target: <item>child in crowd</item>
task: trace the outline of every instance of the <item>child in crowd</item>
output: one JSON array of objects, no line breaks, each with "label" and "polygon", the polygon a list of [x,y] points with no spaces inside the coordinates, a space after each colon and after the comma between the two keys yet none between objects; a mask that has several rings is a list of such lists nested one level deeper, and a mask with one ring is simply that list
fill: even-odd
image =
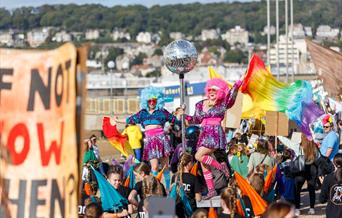
[{"label": "child in crowd", "polygon": [[[193,210],[194,212],[196,208],[196,201],[200,201],[201,199],[201,188],[198,179],[193,175],[190,172],[193,166],[193,162],[192,164],[193,159],[191,155],[187,152],[183,153],[180,159],[178,167],[178,171],[172,178],[172,182],[173,186],[177,182],[184,187],[184,191],[190,203]],[[178,202],[176,206],[176,213],[181,209],[177,210],[177,208],[183,207],[182,202]],[[177,214],[179,218],[180,216],[181,218],[181,214]]]},{"label": "child in crowd", "polygon": [[237,200],[237,191],[235,187],[228,187],[224,189],[221,194],[221,202],[222,214],[221,212],[218,216],[218,218],[242,218],[242,216],[238,215],[237,212],[236,204]]},{"label": "child in crowd", "polygon": [[281,180],[282,181],[278,182],[280,196],[285,200],[289,202],[294,203],[295,197],[295,186],[294,175],[291,173],[290,168],[290,164],[293,157],[292,153],[289,149],[285,149],[283,153],[281,162],[279,165],[281,172]]},{"label": "child in crowd", "polygon": [[250,184],[254,189],[260,196],[263,196],[263,193],[264,181],[265,183],[263,174],[257,173],[253,173],[249,178],[249,182]]},{"label": "child in crowd", "polygon": [[231,160],[230,165],[233,170],[238,172],[239,174],[245,178],[247,178],[248,172],[248,160],[249,160],[245,152],[245,148],[246,149],[244,144],[239,144],[237,145],[236,146],[236,151],[237,151],[233,156]]},{"label": "child in crowd", "polygon": [[[129,188],[127,188],[122,185],[123,175],[123,168],[119,165],[115,165],[110,167],[107,174],[108,182],[114,187],[116,191],[118,191],[121,196],[127,199],[128,199],[129,195],[131,191]],[[128,215],[133,213],[133,208],[131,204],[127,204],[129,205],[124,205],[124,207],[119,211],[114,211],[104,212],[103,216],[105,217],[103,218],[112,218],[113,216],[122,217],[127,217]]]},{"label": "child in crowd", "polygon": [[191,217],[192,218],[208,218],[208,211],[204,209],[200,208],[202,209],[197,209],[193,214]]},{"label": "child in crowd", "polygon": [[[254,212],[252,206],[252,204],[248,196],[240,196],[239,191],[240,193],[240,191],[234,178],[232,178],[229,182],[228,187],[224,189],[221,193],[221,201],[222,213],[220,213],[218,217],[221,218],[231,218],[236,217],[234,218],[247,217],[254,217]],[[244,207],[243,214],[238,214],[237,211],[237,201],[240,201],[240,204],[245,206]]]},{"label": "child in crowd", "polygon": [[88,204],[85,209],[85,211],[84,218],[101,218],[103,217],[103,213],[102,208],[100,203],[94,202],[89,204]]},{"label": "child in crowd", "polygon": [[266,213],[261,217],[264,218],[294,218],[296,217],[295,212],[295,207],[289,203],[285,202],[275,202],[268,206]]},{"label": "child in crowd", "polygon": [[232,160],[237,151],[237,147],[235,143],[231,143],[228,148],[228,160],[230,164]]},{"label": "child in crowd", "polygon": [[[134,173],[137,183],[136,183],[134,188],[129,195],[128,199],[130,203],[139,208],[138,209],[139,214],[144,212],[143,209],[144,200],[148,194],[148,196],[155,192],[161,192],[162,196],[166,196],[166,192],[164,186],[154,178],[155,177],[150,176],[150,167],[146,164],[143,162],[139,164],[137,164],[134,168]],[[138,202],[136,198],[138,196],[140,201]]]}]

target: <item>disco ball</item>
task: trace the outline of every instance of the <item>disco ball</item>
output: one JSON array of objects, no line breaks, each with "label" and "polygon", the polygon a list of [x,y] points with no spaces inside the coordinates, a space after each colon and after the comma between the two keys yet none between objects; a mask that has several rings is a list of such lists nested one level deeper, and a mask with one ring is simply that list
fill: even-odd
[{"label": "disco ball", "polygon": [[197,60],[198,55],[196,49],[192,43],[188,41],[184,40],[177,40],[172,42],[165,48],[164,53],[164,61],[166,66],[171,72],[179,74],[183,74],[188,72],[190,71],[195,67]]}]

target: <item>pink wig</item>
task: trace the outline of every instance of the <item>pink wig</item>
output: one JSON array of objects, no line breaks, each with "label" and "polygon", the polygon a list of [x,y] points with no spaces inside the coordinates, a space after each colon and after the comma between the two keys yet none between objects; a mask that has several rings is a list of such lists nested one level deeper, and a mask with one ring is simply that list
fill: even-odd
[{"label": "pink wig", "polygon": [[208,80],[205,89],[205,93],[208,98],[209,96],[208,90],[212,88],[217,89],[217,99],[220,100],[224,99],[227,95],[229,90],[229,88],[226,82],[222,79],[218,78],[216,78]]}]

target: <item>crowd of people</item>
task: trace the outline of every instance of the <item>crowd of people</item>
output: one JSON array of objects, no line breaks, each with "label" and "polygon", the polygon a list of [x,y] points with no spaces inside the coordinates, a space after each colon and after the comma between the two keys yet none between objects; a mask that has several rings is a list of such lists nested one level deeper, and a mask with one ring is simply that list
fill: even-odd
[{"label": "crowd of people", "polygon": [[[324,137],[320,144],[302,134],[299,154],[280,142],[274,137],[262,136],[251,146],[248,142],[251,134],[238,132],[227,141],[226,132],[221,123],[227,110],[234,104],[238,90],[244,78],[240,79],[229,89],[226,82],[220,79],[209,80],[205,88],[206,98],[196,103],[194,116],[185,114],[184,107],[177,108],[173,114],[164,109],[164,100],[162,90],[152,87],[144,89],[141,94],[141,110],[125,120],[114,119],[114,123],[125,123],[127,127],[140,125],[144,131],[141,145],[134,145],[135,160],[128,169],[118,162],[108,164],[102,161],[100,157],[95,134],[85,141],[86,151],[83,158],[82,189],[82,203],[86,206],[83,217],[136,217],[147,218],[151,209],[150,200],[155,197],[167,197],[173,199],[175,203],[174,212],[177,217],[211,217],[213,208],[198,208],[198,202],[209,200],[216,196],[220,196],[220,206],[214,210],[218,217],[264,217],[268,218],[279,217],[296,217],[300,215],[301,191],[305,182],[309,191],[310,207],[308,214],[315,215],[316,189],[322,189],[318,200],[322,203],[327,202],[326,214],[327,218],[342,217],[342,153],[339,153],[341,144],[340,137],[342,129],[341,120],[336,120],[332,114],[325,115],[321,121],[324,129]],[[125,200],[104,211],[102,206],[103,202],[109,200],[104,198],[104,186],[99,186],[94,170],[100,172],[107,181]],[[182,116],[187,124],[185,148],[181,143],[180,127]],[[246,193],[239,182],[240,177],[254,190]],[[261,213],[255,201],[263,201],[266,206]],[[338,127],[336,132],[334,126]]]}]

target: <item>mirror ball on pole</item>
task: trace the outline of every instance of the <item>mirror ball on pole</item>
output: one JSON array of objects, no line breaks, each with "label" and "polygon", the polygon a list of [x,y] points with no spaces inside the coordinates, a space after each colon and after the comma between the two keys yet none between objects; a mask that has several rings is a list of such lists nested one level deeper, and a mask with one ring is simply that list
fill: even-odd
[{"label": "mirror ball on pole", "polygon": [[[170,71],[174,73],[179,74],[180,84],[180,102],[183,108],[184,104],[185,93],[184,80],[184,74],[190,71],[195,67],[197,60],[198,55],[196,49],[192,43],[186,40],[177,40],[172,42],[165,48],[164,53],[164,62],[166,66]],[[183,152],[186,148],[185,137],[185,125],[184,116],[182,116],[182,142]]]}]

